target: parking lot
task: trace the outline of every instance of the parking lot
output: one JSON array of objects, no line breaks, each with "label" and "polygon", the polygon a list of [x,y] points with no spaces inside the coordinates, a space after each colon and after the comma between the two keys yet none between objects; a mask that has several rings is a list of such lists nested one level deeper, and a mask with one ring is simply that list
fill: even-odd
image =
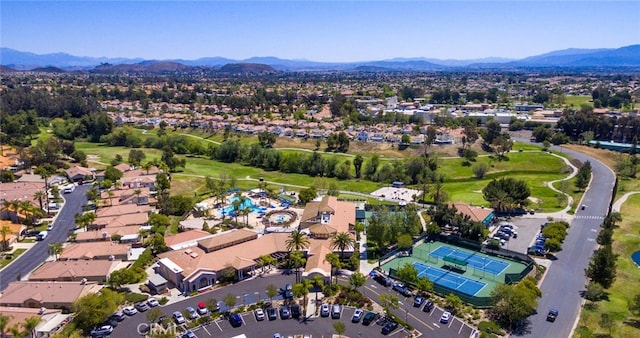
[{"label": "parking lot", "polygon": [[[285,337],[300,335],[312,337],[331,337],[331,335],[337,333],[332,324],[339,321],[345,324],[345,335],[353,337],[384,336],[381,332],[382,326],[374,322],[367,326],[363,325],[361,320],[358,324],[350,322],[356,308],[346,306],[341,308],[342,311],[340,319],[331,319],[331,317],[315,317],[311,318],[306,321],[294,319],[278,319],[271,321],[267,319],[258,322],[253,312],[248,312],[241,314],[243,325],[236,328],[232,327],[229,321],[221,319],[197,329],[192,330],[198,338],[207,337],[233,337],[240,334],[244,334],[248,337],[272,337],[274,333],[278,333]],[[406,337],[408,332],[400,326],[395,330],[387,336]]]},{"label": "parking lot", "polygon": [[[518,234],[518,238],[511,238],[505,243],[504,248],[513,251],[526,254],[528,247],[532,245],[535,240],[536,235],[540,232],[540,225],[548,221],[545,219],[533,217],[515,217],[508,220],[513,223]],[[499,230],[497,226],[492,232],[492,234]]]}]

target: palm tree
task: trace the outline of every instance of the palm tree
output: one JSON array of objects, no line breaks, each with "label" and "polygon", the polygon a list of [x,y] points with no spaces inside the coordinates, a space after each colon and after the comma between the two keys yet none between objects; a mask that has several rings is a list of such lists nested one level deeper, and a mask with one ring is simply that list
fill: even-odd
[{"label": "palm tree", "polygon": [[306,259],[303,255],[302,251],[294,251],[290,253],[289,258],[289,265],[295,269],[296,275],[296,282],[299,282],[300,278],[300,270],[298,270],[306,264]]},{"label": "palm tree", "polygon": [[305,249],[310,245],[310,241],[308,237],[303,233],[297,230],[296,230],[291,233],[289,237],[285,242],[288,250],[291,251],[301,251]]},{"label": "palm tree", "polygon": [[11,234],[12,232],[10,227],[5,225],[0,228],[0,234],[2,237],[2,251],[3,251],[7,250],[8,246],[7,240],[7,236]]},{"label": "palm tree", "polygon": [[49,248],[51,253],[54,257],[55,260],[57,260],[59,256],[62,252],[63,251],[63,247],[62,243],[58,242],[53,243],[49,244]]},{"label": "palm tree", "polygon": [[41,320],[41,317],[37,316],[33,316],[26,318],[22,325],[25,330],[26,335],[32,337],[36,337],[36,334],[35,330]]},{"label": "palm tree", "polygon": [[135,189],[134,192],[135,196],[136,194],[137,201],[136,199],[136,204],[140,205],[139,200],[140,202],[140,196],[142,192],[141,189]]},{"label": "palm tree", "polygon": [[303,320],[306,320],[307,314],[306,315],[307,303],[307,296],[309,293],[312,286],[311,280],[305,279],[299,283],[295,284],[292,289],[294,295],[299,298],[299,297],[303,297],[302,309],[303,311]]},{"label": "palm tree", "polygon": [[340,257],[344,257],[344,251],[349,248],[354,246],[355,243],[350,234],[346,232],[339,232],[341,233],[336,233],[332,235],[331,242],[331,248],[335,250],[336,249],[340,250]]},{"label": "palm tree", "polygon": [[330,285],[332,285],[334,273],[334,270],[339,269],[341,266],[340,258],[338,254],[334,253],[330,253],[325,256],[325,262],[329,262],[331,266],[330,277]]},{"label": "palm tree", "polygon": [[43,208],[43,199],[45,199],[47,194],[44,191],[40,190],[39,190],[34,193],[34,198],[38,200],[39,202],[39,206],[41,210],[45,210]]},{"label": "palm tree", "polygon": [[8,316],[1,313],[0,314],[0,337],[4,338],[6,335],[8,328],[9,321],[14,317],[12,316]]}]

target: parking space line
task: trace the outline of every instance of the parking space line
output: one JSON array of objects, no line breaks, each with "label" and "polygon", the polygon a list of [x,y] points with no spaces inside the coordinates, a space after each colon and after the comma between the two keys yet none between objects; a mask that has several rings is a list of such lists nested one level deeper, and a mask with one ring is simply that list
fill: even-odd
[{"label": "parking space line", "polygon": [[215,323],[218,327],[221,332],[224,332],[220,325],[219,326],[219,321],[216,321]]},{"label": "parking space line", "polygon": [[214,336],[207,330],[206,326],[202,326],[203,330],[204,328],[204,331],[208,332],[206,333],[210,335],[208,336]]}]

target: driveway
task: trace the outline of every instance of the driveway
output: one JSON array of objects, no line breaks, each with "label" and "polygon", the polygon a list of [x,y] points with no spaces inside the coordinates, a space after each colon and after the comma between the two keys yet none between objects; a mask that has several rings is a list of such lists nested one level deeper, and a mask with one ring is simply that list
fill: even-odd
[{"label": "driveway", "polygon": [[7,266],[1,271],[2,275],[0,279],[0,291],[4,290],[10,282],[20,279],[29,273],[45,261],[49,255],[49,244],[57,242],[63,243],[67,241],[69,232],[75,227],[75,214],[82,212],[82,206],[87,203],[86,193],[91,187],[91,185],[77,186],[73,193],[60,195],[65,199],[64,205],[58,214],[53,224],[54,226],[43,241],[39,241],[31,248],[18,257],[14,262]]}]

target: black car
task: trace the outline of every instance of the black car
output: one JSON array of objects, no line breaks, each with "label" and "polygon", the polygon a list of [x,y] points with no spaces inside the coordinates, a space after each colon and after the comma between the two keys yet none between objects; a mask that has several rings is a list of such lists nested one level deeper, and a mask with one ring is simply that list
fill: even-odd
[{"label": "black car", "polygon": [[299,318],[301,314],[301,310],[299,305],[297,304],[293,304],[291,307],[291,316],[296,319],[298,319]]},{"label": "black car", "polygon": [[431,301],[426,301],[426,302],[423,308],[422,309],[423,312],[429,312],[433,309],[434,305]]},{"label": "black car", "polygon": [[362,320],[362,324],[366,326],[368,325],[376,319],[377,315],[376,313],[372,312],[367,312],[363,318]]},{"label": "black car", "polygon": [[546,320],[551,322],[555,322],[556,319],[558,315],[558,310],[554,309],[550,309],[547,315],[547,316]]},{"label": "black car", "polygon": [[275,308],[271,307],[270,307],[266,309],[268,319],[270,320],[268,321],[273,321],[277,319],[277,311]]},{"label": "black car", "polygon": [[398,328],[398,323],[397,323],[394,321],[388,321],[384,326],[381,331],[382,334],[387,335],[389,334]]}]

